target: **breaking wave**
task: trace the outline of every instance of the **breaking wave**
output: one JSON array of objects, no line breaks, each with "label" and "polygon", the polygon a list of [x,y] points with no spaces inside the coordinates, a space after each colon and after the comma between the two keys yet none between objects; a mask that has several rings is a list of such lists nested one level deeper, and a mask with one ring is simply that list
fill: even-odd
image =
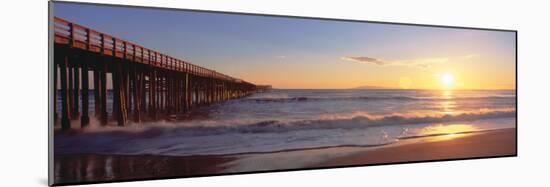
[{"label": "breaking wave", "polygon": [[306,120],[285,121],[277,120],[251,121],[212,121],[205,123],[188,122],[190,124],[178,124],[178,122],[159,122],[151,124],[144,124],[134,128],[122,127],[101,128],[87,131],[91,132],[102,132],[121,133],[121,135],[127,133],[134,134],[141,131],[140,136],[151,137],[167,133],[171,133],[183,136],[188,135],[194,136],[219,134],[235,132],[236,133],[277,133],[298,130],[346,129],[361,128],[376,126],[405,125],[423,124],[464,122],[487,119],[506,118],[516,117],[516,111],[512,109],[506,109],[504,110],[489,110],[474,112],[468,112],[457,114],[416,115],[404,114],[392,114],[379,116],[366,114],[358,114],[347,116],[337,116],[319,117],[318,119]]},{"label": "breaking wave", "polygon": [[362,96],[358,97],[277,97],[255,98],[248,98],[243,100],[253,102],[295,102],[318,101],[340,101],[344,100],[371,101],[392,100],[403,101],[433,101],[456,100],[485,100],[489,99],[496,100],[506,100],[515,99],[515,96],[497,96],[475,97],[451,97],[447,98],[435,97],[421,97],[399,96]]}]

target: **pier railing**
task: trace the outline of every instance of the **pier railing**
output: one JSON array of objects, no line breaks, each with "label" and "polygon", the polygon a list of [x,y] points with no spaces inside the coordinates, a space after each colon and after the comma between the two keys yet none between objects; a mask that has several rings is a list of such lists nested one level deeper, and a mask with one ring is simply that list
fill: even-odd
[{"label": "pier railing", "polygon": [[206,77],[231,81],[237,81],[241,82],[242,80],[199,66],[193,64],[141,46],[125,40],[111,36],[63,19],[56,17],[54,19],[55,43],[62,44],[66,44],[72,47],[100,54],[121,58],[148,65],[173,71],[186,72],[196,75]]}]

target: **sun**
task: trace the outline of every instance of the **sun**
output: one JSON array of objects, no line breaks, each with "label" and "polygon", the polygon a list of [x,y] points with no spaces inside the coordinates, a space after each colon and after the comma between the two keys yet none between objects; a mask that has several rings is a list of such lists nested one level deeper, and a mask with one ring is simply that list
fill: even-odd
[{"label": "sun", "polygon": [[448,89],[452,87],[455,83],[455,78],[452,74],[448,73],[443,73],[445,74],[441,74],[439,78],[440,80],[441,85],[446,89]]}]

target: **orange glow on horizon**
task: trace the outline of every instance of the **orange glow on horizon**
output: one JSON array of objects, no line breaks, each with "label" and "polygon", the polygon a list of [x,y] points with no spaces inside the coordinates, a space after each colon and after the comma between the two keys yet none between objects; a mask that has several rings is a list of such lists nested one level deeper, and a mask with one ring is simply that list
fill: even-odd
[{"label": "orange glow on horizon", "polygon": [[335,64],[334,68],[322,67],[309,68],[307,65],[298,62],[280,67],[272,67],[266,68],[270,71],[251,71],[244,73],[234,73],[239,77],[249,80],[256,84],[264,84],[271,85],[275,88],[284,89],[351,89],[355,88],[374,89],[410,89],[433,90],[515,90],[515,82],[514,68],[498,71],[499,67],[477,67],[481,65],[471,62],[456,62],[444,64],[438,64],[428,68],[409,67],[375,66],[374,67],[363,64],[355,64],[341,63]]}]

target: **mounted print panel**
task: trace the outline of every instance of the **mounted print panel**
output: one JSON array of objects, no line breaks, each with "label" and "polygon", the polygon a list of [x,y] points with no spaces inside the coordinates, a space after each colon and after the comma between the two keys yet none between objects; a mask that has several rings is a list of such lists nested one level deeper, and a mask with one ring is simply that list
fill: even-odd
[{"label": "mounted print panel", "polygon": [[50,2],[50,163],[50,185],[61,185],[282,171],[479,158],[515,156],[517,152],[516,31],[505,30],[282,16],[62,2]]}]

